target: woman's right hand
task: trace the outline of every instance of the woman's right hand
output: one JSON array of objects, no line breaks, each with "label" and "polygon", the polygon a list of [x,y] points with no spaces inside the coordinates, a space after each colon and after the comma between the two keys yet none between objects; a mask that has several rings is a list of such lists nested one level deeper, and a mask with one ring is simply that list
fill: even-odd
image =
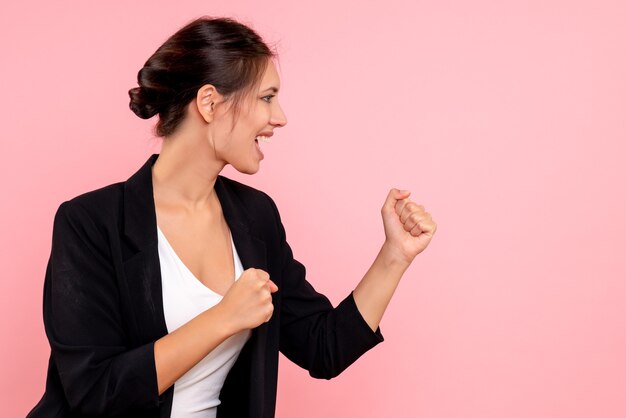
[{"label": "woman's right hand", "polygon": [[201,313],[183,325],[156,341],[154,345],[154,351],[158,385],[160,395],[172,385],[183,375],[226,339],[242,330],[254,328],[269,320],[273,313],[274,307],[272,301],[271,293],[277,291],[278,287],[269,279],[269,273],[259,269],[251,268],[244,271],[240,277],[232,284],[219,303]]},{"label": "woman's right hand", "polygon": [[271,293],[275,292],[279,289],[274,282],[269,278],[269,274],[263,270],[254,268],[248,268],[241,275],[231,286],[218,304],[233,328],[233,334],[246,329],[251,329],[269,321],[273,313],[274,307],[272,301]]}]

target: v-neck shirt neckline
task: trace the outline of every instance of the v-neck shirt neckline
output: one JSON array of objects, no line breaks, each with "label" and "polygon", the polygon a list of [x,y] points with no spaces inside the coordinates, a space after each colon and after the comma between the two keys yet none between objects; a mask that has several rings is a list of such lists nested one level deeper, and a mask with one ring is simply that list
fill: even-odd
[{"label": "v-neck shirt neckline", "polygon": [[[163,242],[177,265],[180,273],[188,278],[191,285],[196,287],[200,291],[204,293],[208,292],[221,298],[224,296],[216,292],[201,282],[191,271],[178,255],[157,223],[157,229],[159,237]],[[232,249],[234,270],[234,278],[235,282],[239,278],[243,271],[243,267],[240,260],[233,239],[232,234],[229,230],[229,235]]]}]

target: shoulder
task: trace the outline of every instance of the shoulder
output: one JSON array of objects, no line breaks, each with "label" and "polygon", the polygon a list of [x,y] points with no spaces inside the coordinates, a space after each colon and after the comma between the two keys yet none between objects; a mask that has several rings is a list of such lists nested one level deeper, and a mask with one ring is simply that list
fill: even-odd
[{"label": "shoulder", "polygon": [[222,183],[229,193],[233,194],[238,198],[245,202],[261,202],[266,200],[271,199],[267,193],[261,190],[246,184],[240,182],[222,175],[217,176],[222,180]]},{"label": "shoulder", "polygon": [[55,218],[62,217],[79,221],[89,221],[102,225],[103,223],[117,221],[123,205],[123,196],[124,182],[117,182],[88,191],[72,197],[64,201],[59,205]]},{"label": "shoulder", "polygon": [[244,210],[248,217],[259,227],[263,229],[275,227],[280,221],[280,216],[275,201],[269,194],[264,191],[221,175],[218,177],[222,180],[222,184],[229,196],[233,197],[233,203]]},{"label": "shoulder", "polygon": [[267,209],[271,209],[275,204],[273,199],[266,192],[248,185],[221,175],[219,177],[222,181],[222,183],[230,195],[235,197],[239,203],[243,205],[247,210],[257,211],[262,208]]}]

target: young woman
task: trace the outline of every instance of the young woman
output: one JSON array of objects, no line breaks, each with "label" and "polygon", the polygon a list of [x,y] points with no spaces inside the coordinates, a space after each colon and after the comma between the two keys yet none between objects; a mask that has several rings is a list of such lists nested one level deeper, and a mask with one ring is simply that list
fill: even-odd
[{"label": "young woman", "polygon": [[138,87],[129,90],[131,110],[144,119],[159,115],[155,133],[163,139],[161,154],[154,154],[127,180],[84,193],[60,204],[55,216],[51,253],[44,283],[44,322],[51,349],[45,393],[29,417],[274,417],[279,351],[317,378],[332,379],[383,339],[378,325],[401,277],[416,255],[427,247],[437,227],[423,207],[409,200],[409,191],[391,189],[381,209],[386,239],[371,267],[353,291],[335,307],[305,279],[305,267],[293,257],[275,202],[265,193],[219,174],[227,163],[242,173],[256,174],[263,156],[257,141],[267,141],[287,120],[277,98],[281,85],[274,61],[276,55],[252,29],[230,18],[197,18],[170,37],[148,60],[138,74]]}]

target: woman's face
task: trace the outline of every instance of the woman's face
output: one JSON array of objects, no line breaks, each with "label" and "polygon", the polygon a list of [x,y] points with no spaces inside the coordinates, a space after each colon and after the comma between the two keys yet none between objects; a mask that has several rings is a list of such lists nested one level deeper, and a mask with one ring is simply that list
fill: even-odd
[{"label": "woman's face", "polygon": [[240,112],[234,127],[231,132],[233,118],[232,107],[220,114],[216,107],[214,138],[220,138],[215,142],[216,156],[242,173],[252,174],[258,171],[261,161],[264,157],[260,148],[268,145],[255,139],[261,135],[268,137],[273,135],[275,128],[287,125],[287,120],[276,95],[280,87],[280,80],[274,62],[270,59],[259,86],[259,91],[253,91],[249,97],[242,102]]}]

